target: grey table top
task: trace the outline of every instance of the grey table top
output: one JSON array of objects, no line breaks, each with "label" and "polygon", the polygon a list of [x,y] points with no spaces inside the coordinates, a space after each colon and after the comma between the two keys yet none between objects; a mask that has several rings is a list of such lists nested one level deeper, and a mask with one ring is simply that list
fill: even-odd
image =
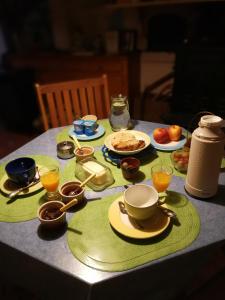
[{"label": "grey table top", "polygon": [[[110,298],[119,299],[134,298],[138,295],[145,299],[150,292],[153,299],[168,299],[174,295],[175,287],[170,285],[175,275],[178,281],[179,273],[185,282],[192,271],[200,265],[199,257],[203,258],[204,251],[225,241],[225,173],[221,173],[219,179],[219,190],[217,195],[212,199],[205,201],[195,199],[187,195],[199,212],[201,223],[200,233],[196,240],[189,246],[182,250],[134,269],[122,272],[104,272],[88,267],[76,259],[69,250],[64,233],[54,239],[45,239],[38,233],[39,223],[38,218],[28,222],[14,223],[0,223],[0,255],[6,259],[1,261],[0,272],[12,276],[13,263],[16,262],[18,272],[14,272],[14,280],[18,282],[26,282],[33,289],[47,291],[51,290],[56,299],[61,290],[69,300],[76,292],[76,299],[101,299]],[[59,160],[63,169],[66,161],[57,159],[55,136],[64,128],[57,128],[49,130],[1,160],[1,164],[16,157],[32,154],[45,154]],[[162,126],[161,124],[138,121],[134,129],[149,133],[156,127]],[[184,188],[184,179],[175,176],[171,185],[171,190],[175,190],[186,194]],[[87,199],[97,194],[99,196],[108,195],[124,189],[123,187],[118,187],[99,192],[87,192]],[[167,268],[171,265],[176,266],[176,271],[169,272]],[[124,284],[133,279],[135,284],[131,284],[124,289]],[[156,288],[164,279],[164,290]],[[23,272],[20,274],[18,261],[20,261]],[[55,292],[56,287],[59,282],[60,289]],[[66,218],[70,218],[72,214],[68,213]],[[193,267],[190,271],[190,265],[193,261]],[[151,285],[149,282],[146,278],[151,278]],[[180,286],[185,285],[181,281]],[[50,295],[47,299],[51,299]]]}]

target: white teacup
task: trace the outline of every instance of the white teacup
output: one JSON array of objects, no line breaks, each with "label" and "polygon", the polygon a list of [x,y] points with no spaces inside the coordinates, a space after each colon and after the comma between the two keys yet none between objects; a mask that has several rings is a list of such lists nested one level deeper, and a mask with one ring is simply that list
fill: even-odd
[{"label": "white teacup", "polygon": [[143,184],[137,184],[127,188],[124,192],[124,202],[128,215],[138,220],[144,220],[149,218],[152,217],[155,212],[156,212],[159,198],[158,193],[154,187]]}]

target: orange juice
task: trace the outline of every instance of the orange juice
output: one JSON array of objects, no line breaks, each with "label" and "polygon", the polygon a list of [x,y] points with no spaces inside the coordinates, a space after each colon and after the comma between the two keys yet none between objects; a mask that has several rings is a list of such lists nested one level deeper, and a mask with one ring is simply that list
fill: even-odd
[{"label": "orange juice", "polygon": [[40,179],[42,184],[47,191],[50,192],[55,192],[57,190],[59,183],[59,174],[58,172],[50,171],[42,175]]},{"label": "orange juice", "polygon": [[156,189],[158,192],[162,192],[166,190],[169,185],[169,184],[171,180],[171,174],[168,174],[162,171],[159,171],[152,174],[152,178],[153,184]]}]

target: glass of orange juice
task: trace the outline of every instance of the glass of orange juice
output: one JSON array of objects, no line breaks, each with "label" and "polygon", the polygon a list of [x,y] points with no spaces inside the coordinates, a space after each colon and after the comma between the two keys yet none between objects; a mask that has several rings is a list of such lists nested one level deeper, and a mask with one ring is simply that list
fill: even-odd
[{"label": "glass of orange juice", "polygon": [[39,170],[40,180],[44,188],[46,189],[47,193],[47,199],[48,201],[55,200],[60,200],[59,198],[60,196],[58,192],[59,180],[60,176],[59,175],[59,167],[56,165],[51,165],[49,166],[40,168]]},{"label": "glass of orange juice", "polygon": [[153,185],[158,192],[158,193],[165,192],[167,189],[171,181],[173,172],[173,168],[170,166],[165,165],[161,164],[157,164],[152,167],[151,170],[152,181]]}]

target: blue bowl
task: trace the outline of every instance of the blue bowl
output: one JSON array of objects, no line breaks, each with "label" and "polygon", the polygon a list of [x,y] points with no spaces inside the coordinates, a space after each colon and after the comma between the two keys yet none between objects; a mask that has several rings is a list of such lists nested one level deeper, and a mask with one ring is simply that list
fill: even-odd
[{"label": "blue bowl", "polygon": [[5,170],[10,180],[21,186],[25,186],[32,182],[35,176],[36,172],[36,164],[34,160],[34,159],[27,157],[22,157],[11,161],[6,165]]}]

